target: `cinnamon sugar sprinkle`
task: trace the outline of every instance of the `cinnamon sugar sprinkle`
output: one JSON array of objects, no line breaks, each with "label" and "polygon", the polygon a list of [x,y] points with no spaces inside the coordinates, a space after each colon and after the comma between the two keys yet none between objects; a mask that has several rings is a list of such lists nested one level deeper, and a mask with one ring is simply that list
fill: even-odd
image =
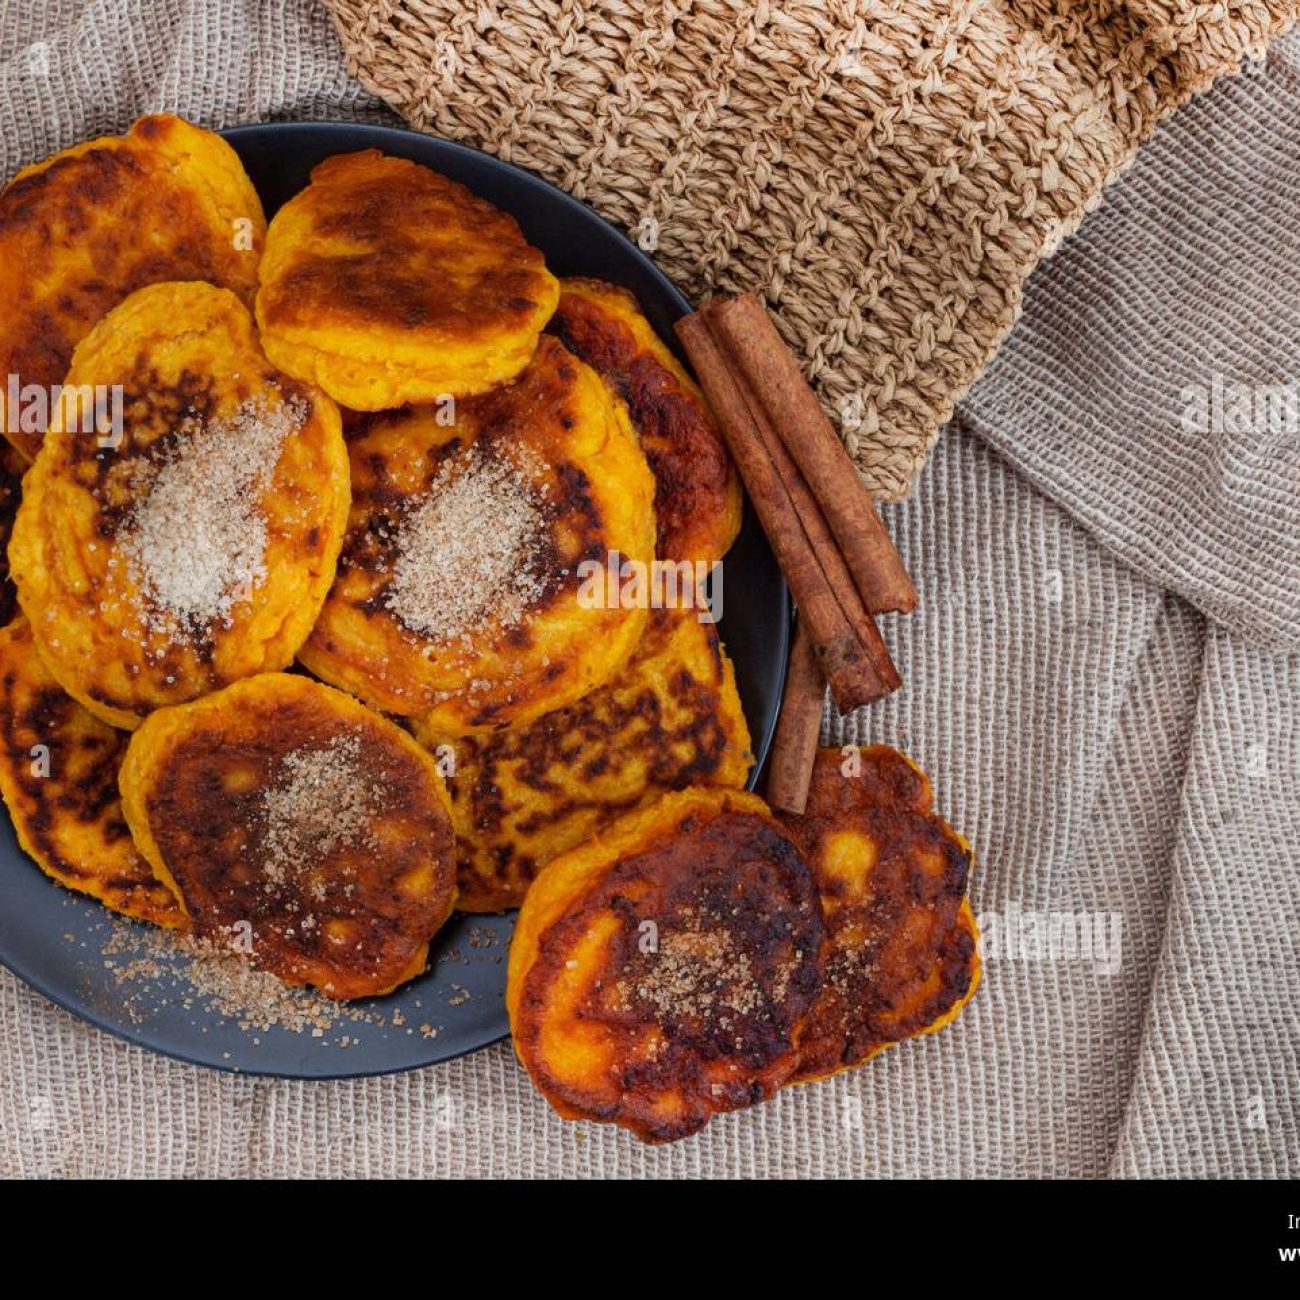
[{"label": "cinnamon sugar sprinkle", "polygon": [[450,460],[433,481],[426,496],[409,508],[397,531],[397,556],[384,603],[408,629],[432,640],[450,640],[464,635],[489,616],[502,627],[516,624],[544,592],[538,569],[548,521],[544,503],[547,488],[524,466],[482,454],[476,446]]},{"label": "cinnamon sugar sprinkle", "polygon": [[724,927],[678,930],[662,935],[657,951],[647,955],[647,968],[620,981],[615,990],[616,1003],[623,1008],[636,1003],[657,1017],[697,1019],[717,1017],[723,1028],[729,1028],[730,1015],[748,1017],[761,1009],[766,1001],[748,955],[737,947],[729,930]]},{"label": "cinnamon sugar sprinkle", "polygon": [[202,423],[192,419],[179,424],[174,445],[149,469],[142,499],[129,518],[120,542],[131,575],[147,601],[150,626],[173,635],[189,635],[218,623],[229,627],[234,604],[247,599],[266,578],[267,522],[259,501],[270,485],[285,440],[301,428],[308,414],[302,402],[288,401],[272,408],[263,400],[249,400],[232,415]]},{"label": "cinnamon sugar sprinkle", "polygon": [[269,891],[276,892],[282,885],[297,884],[318,901],[326,897],[326,882],[316,870],[340,849],[375,847],[372,821],[382,802],[380,788],[366,769],[360,736],[354,733],[338,735],[324,745],[300,746],[279,759],[272,784],[261,795],[263,870]]},{"label": "cinnamon sugar sprinkle", "polygon": [[863,990],[877,975],[878,967],[874,957],[874,949],[868,946],[861,938],[856,939],[842,935],[836,935],[836,944],[826,960],[825,983],[843,998],[855,999],[861,996]]}]

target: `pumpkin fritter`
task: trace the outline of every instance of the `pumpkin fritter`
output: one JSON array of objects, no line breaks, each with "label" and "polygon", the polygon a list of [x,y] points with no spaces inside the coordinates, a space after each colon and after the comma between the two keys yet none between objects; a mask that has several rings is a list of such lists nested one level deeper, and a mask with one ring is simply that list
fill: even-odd
[{"label": "pumpkin fritter", "polygon": [[[448,777],[458,841],[460,911],[485,912],[518,907],[539,869],[561,853],[598,834],[623,813],[655,801],[661,794],[695,785],[743,788],[751,765],[750,740],[731,665],[712,624],[702,623],[693,608],[652,609],[645,632],[627,664],[603,686],[572,704],[524,725],[456,741],[454,774]],[[418,722],[415,735],[436,753],[445,742]]]},{"label": "pumpkin fritter", "polygon": [[521,909],[510,953],[507,1001],[517,1053],[539,1089],[562,1116],[618,1123],[648,1141],[668,1141],[696,1132],[714,1114],[743,1107],[771,1095],[798,1067],[797,1033],[817,994],[823,928],[812,872],[758,797],[738,792],[698,789],[668,795],[652,807],[630,814],[601,836],[553,861],[537,878]]},{"label": "pumpkin fritter", "polygon": [[584,597],[583,564],[606,565],[609,551],[648,565],[654,552],[653,484],[645,459],[594,372],[547,337],[526,370],[512,383],[447,408],[437,404],[376,416],[351,436],[352,508],[337,579],[300,659],[313,673],[384,711],[404,716],[423,715],[430,733],[457,736],[526,722],[572,702],[605,682],[628,658],[646,622],[645,607]]},{"label": "pumpkin fritter", "polygon": [[62,687],[94,713],[114,725],[130,728],[155,707],[186,701],[252,673],[286,667],[306,638],[331,582],[348,515],[348,463],[337,408],[325,394],[276,372],[258,347],[250,313],[231,291],[191,282],[153,285],[138,291],[105,317],[77,347],[69,375],[70,384],[122,384],[124,427],[102,436],[70,426],[59,406],[37,461],[27,476],[8,554],[20,600],[43,656]]},{"label": "pumpkin fritter", "polygon": [[975,921],[966,895],[971,854],[968,843],[933,812],[932,790],[926,777],[904,755],[887,746],[870,746],[848,756],[833,747],[819,750],[805,814],[780,816],[815,872],[827,926],[823,950],[824,986],[801,1036],[796,1081],[823,1077],[862,1062],[893,1043],[947,1026],[974,993],[980,977]]},{"label": "pumpkin fritter", "polygon": [[127,735],[92,716],[64,692],[39,659],[28,624],[21,617],[0,631],[0,792],[11,815],[20,845],[46,874],[69,889],[89,895],[122,915],[171,927],[183,926],[185,918],[172,893],[137,851],[123,816],[118,788],[118,775]]},{"label": "pumpkin fritter", "polygon": [[419,164],[370,150],[329,158],[314,168],[310,185],[276,213],[268,233],[256,310],[268,356],[289,373],[316,383],[343,405],[369,411],[483,392],[516,376],[529,361],[559,291],[539,252],[526,242],[515,220],[455,182]]},{"label": "pumpkin fritter", "polygon": [[196,935],[248,953],[253,964],[291,984],[313,984],[338,1000],[381,995],[424,971],[430,939],[451,913],[455,886],[454,844],[445,790],[432,759],[408,734],[345,694],[301,676],[275,673],[249,678],[196,702],[157,711],[132,735],[120,776],[124,811],[138,847],[183,904]]},{"label": "pumpkin fritter", "polygon": [[[234,150],[218,136],[168,114],[141,118],[124,136],[99,138],[76,146],[20,171],[0,196],[0,285],[6,309],[0,315],[0,384],[14,374],[20,384],[49,388],[64,381],[74,349],[94,324],[132,292],[158,281],[201,280],[228,287],[252,306],[266,225],[260,201]],[[44,432],[37,407],[4,419],[4,434],[30,458],[36,455]]]},{"label": "pumpkin fritter", "polygon": [[625,406],[656,480],[657,556],[673,560],[710,563],[724,556],[740,529],[742,510],[741,482],[704,395],[643,315],[635,297],[626,289],[593,278],[562,279],[559,303],[547,328],[573,353],[598,372]]}]

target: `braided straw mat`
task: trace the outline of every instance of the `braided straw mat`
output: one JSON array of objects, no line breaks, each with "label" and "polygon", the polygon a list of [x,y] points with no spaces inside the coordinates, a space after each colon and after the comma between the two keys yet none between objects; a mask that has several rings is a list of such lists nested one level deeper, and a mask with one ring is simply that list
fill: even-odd
[{"label": "braided straw mat", "polygon": [[353,73],[416,127],[470,143],[541,173],[631,233],[696,301],[712,290],[763,289],[832,411],[869,489],[885,500],[905,496],[936,434],[1016,319],[1027,274],[1082,218],[1164,115],[1252,56],[1300,13],[1296,0],[1203,4],[1164,0],[891,0],[624,2],[620,0],[479,0],[328,0]]}]

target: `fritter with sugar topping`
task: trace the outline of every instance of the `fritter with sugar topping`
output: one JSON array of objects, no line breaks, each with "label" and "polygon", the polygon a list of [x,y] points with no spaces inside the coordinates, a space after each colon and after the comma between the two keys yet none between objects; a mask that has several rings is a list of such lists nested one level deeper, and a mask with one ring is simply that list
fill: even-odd
[{"label": "fritter with sugar topping", "polygon": [[798,1068],[798,1032],[818,993],[822,919],[811,870],[759,798],[738,792],[697,789],[674,794],[620,821],[599,837],[555,860],[538,876],[520,912],[510,954],[507,1000],[516,1050],[537,1086],[561,1115],[619,1123],[647,1141],[668,1141],[696,1132],[714,1114],[749,1105],[771,1095]]},{"label": "fritter with sugar topping", "polygon": [[635,297],[626,289],[594,279],[570,278],[561,281],[560,303],[547,327],[570,351],[595,369],[624,405],[644,451],[656,481],[657,553],[663,559],[710,563],[721,558],[734,542],[741,523],[742,501],[739,477],[704,395],[646,319]]},{"label": "fritter with sugar topping", "polygon": [[[135,290],[160,281],[199,280],[230,288],[252,307],[266,225],[260,201],[234,150],[218,136],[168,114],[141,118],[126,135],[88,141],[20,171],[0,195],[0,284],[6,309],[0,314],[0,381],[16,375],[19,393],[26,385],[47,389],[64,381],[74,349],[97,321]],[[3,432],[28,458],[35,457],[44,433],[43,407],[36,405],[5,413]]]},{"label": "fritter with sugar topping", "polygon": [[971,855],[968,843],[933,812],[933,794],[926,776],[900,752],[885,746],[871,746],[846,754],[832,747],[818,751],[806,813],[780,816],[814,869],[827,924],[822,957],[826,981],[801,1037],[796,1081],[826,1076],[859,1063],[900,1040],[949,1025],[976,990],[980,976],[976,927],[966,894]]},{"label": "fritter with sugar topping", "polygon": [[232,292],[201,283],[165,283],[141,289],[112,311],[76,348],[67,390],[122,384],[122,427],[85,429],[72,402],[59,405],[37,461],[27,475],[9,551],[14,580],[40,652],[63,687],[89,710],[114,725],[131,728],[153,708],[190,699],[256,672],[287,667],[309,632],[332,580],[349,508],[348,463],[337,408],[325,394],[276,372],[260,351],[249,312]]},{"label": "fritter with sugar topping", "polygon": [[515,220],[460,185],[420,164],[370,150],[328,158],[313,170],[311,184],[276,213],[268,233],[256,310],[268,356],[289,373],[316,383],[345,406],[368,411],[479,393],[515,377],[527,365],[559,293],[540,253],[526,242]]},{"label": "fritter with sugar topping", "polygon": [[408,734],[345,694],[302,676],[275,673],[249,678],[193,703],[157,711],[132,735],[120,777],[124,811],[139,849],[183,905],[196,935],[247,953],[254,965],[292,984],[312,984],[338,1000],[381,995],[424,971],[430,940],[451,912],[455,889],[454,843],[445,791],[433,760]]},{"label": "fritter with sugar topping", "polygon": [[69,889],[89,895],[122,915],[171,927],[183,926],[185,917],[171,892],[137,851],[122,813],[117,777],[128,739],[125,734],[94,717],[64,692],[40,660],[27,622],[21,617],[0,631],[0,792],[11,815],[20,845],[46,874]]},{"label": "fritter with sugar topping", "polygon": [[431,733],[452,737],[530,721],[599,687],[627,660],[646,622],[644,606],[608,598],[605,584],[586,581],[583,565],[607,566],[610,551],[647,565],[654,555],[653,482],[644,458],[595,373],[548,337],[517,380],[479,397],[376,416],[351,435],[352,508],[337,579],[300,659],[312,672],[388,713],[423,717]]},{"label": "fritter with sugar topping", "polygon": [[[454,745],[455,771],[448,777],[458,838],[460,911],[485,912],[517,907],[542,865],[602,831],[624,813],[652,802],[664,793],[697,785],[743,788],[752,762],[748,732],[731,664],[712,624],[700,622],[698,610],[679,607],[652,609],[645,632],[627,664],[601,687],[572,704],[524,725],[462,739]],[[444,741],[418,722],[415,735],[436,753]]]}]

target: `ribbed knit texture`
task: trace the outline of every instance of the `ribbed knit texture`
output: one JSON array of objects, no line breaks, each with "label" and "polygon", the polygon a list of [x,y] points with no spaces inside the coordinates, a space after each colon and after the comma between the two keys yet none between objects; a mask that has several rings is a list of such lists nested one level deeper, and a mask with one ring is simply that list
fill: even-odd
[{"label": "ribbed knit texture", "polygon": [[1295,0],[1202,5],[1178,0],[704,0],[478,0],[330,0],[353,72],[412,123],[538,170],[641,238],[694,298],[714,289],[756,289],[766,294],[832,408],[847,411],[842,433],[870,487],[882,497],[903,495],[937,432],[1014,320],[1027,274],[1073,229],[1165,114],[1255,53],[1300,12]]}]

